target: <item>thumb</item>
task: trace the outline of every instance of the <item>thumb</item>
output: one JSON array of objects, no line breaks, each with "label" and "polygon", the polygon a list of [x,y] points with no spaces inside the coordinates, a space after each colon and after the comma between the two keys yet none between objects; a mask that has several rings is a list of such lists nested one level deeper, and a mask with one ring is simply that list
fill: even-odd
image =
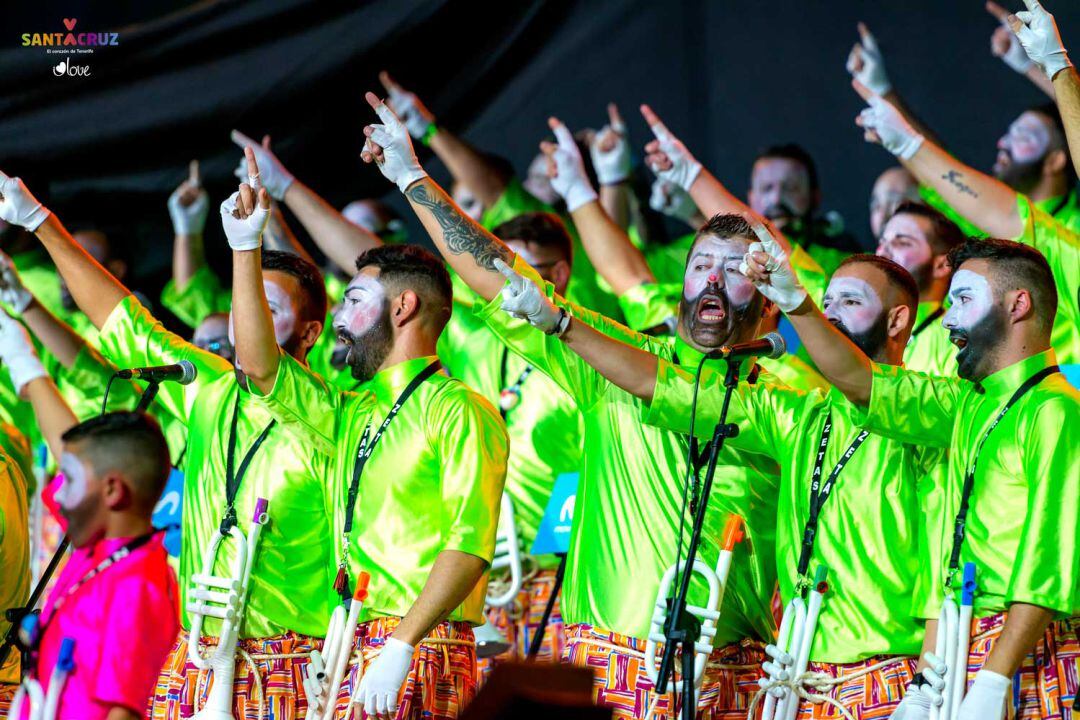
[{"label": "thumb", "polygon": [[560,148],[568,150],[572,148],[576,148],[576,144],[570,131],[561,121],[554,117],[550,117],[548,121],[549,126],[553,132]]}]

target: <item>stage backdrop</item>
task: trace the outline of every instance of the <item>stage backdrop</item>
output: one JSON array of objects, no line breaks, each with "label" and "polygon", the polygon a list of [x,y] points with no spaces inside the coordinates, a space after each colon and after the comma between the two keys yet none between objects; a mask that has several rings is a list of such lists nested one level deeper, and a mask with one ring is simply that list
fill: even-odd
[{"label": "stage backdrop", "polygon": [[[421,96],[443,124],[485,149],[504,154],[522,173],[546,132],[545,118],[555,114],[574,128],[601,125],[607,101],[617,101],[628,121],[632,145],[638,149],[651,137],[636,108],[648,101],[705,165],[736,193],[744,194],[753,155],[766,145],[793,140],[806,146],[818,161],[826,209],[836,209],[868,247],[867,200],[872,179],[891,162],[884,150],[864,143],[853,122],[862,105],[850,88],[844,62],[861,19],[878,35],[893,83],[957,156],[983,169],[993,162],[996,140],[1021,109],[1045,98],[988,51],[994,22],[978,0],[734,2],[730,0],[481,3],[400,0],[366,3],[325,0],[250,0],[246,2],[143,0],[84,2],[9,3],[0,40],[0,169],[24,177],[36,194],[73,226],[93,225],[108,231],[132,263],[140,284],[153,294],[167,276],[172,243],[165,198],[185,174],[188,159],[199,158],[214,208],[235,186],[231,174],[241,154],[228,140],[235,127],[257,138],[270,133],[279,156],[293,173],[339,207],[355,198],[384,195],[405,212],[399,197],[375,169],[360,163],[361,127],[374,117],[361,98],[384,67]],[[23,48],[24,34],[69,32],[93,33],[102,48]],[[1080,5],[1049,0],[1066,40],[1080,51]],[[228,258],[219,222],[210,217],[206,242],[212,264],[225,272]],[[446,179],[445,171],[422,151],[421,159],[437,179]],[[61,60],[77,73],[88,66],[90,77],[55,74]],[[418,224],[410,224],[414,240],[422,237]]]}]

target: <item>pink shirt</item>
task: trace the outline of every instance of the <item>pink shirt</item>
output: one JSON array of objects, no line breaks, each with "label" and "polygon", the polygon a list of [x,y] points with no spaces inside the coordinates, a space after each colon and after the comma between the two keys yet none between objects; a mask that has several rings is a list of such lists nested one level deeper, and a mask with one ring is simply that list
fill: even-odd
[{"label": "pink shirt", "polygon": [[41,639],[36,675],[45,693],[64,638],[74,638],[74,668],[67,678],[58,708],[57,719],[97,720],[106,718],[111,707],[124,706],[139,714],[144,714],[158,674],[178,634],[178,587],[162,543],[163,535],[159,534],[78,588],[52,617],[56,600],[113,552],[133,538],[102,539],[90,546],[73,550],[44,606],[40,621],[47,626]]}]

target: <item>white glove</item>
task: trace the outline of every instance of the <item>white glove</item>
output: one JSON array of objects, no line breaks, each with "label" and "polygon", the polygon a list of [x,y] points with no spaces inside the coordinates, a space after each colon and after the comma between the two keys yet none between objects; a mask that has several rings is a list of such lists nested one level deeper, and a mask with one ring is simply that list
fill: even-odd
[{"label": "white glove", "polygon": [[353,697],[353,702],[362,705],[368,717],[379,715],[394,715],[397,710],[399,693],[409,674],[415,648],[409,644],[388,636],[379,654],[363,674],[356,693]]},{"label": "white glove", "polygon": [[501,309],[516,318],[525,320],[546,334],[557,334],[561,336],[569,324],[569,316],[554,305],[536,284],[520,275],[500,259],[495,259],[493,265],[508,281],[501,293],[502,297]]},{"label": "white glove", "polygon": [[[198,170],[198,161],[192,161],[189,170],[189,178],[174,190],[170,196],[167,204],[175,235],[202,235],[208,213],[209,202],[207,193],[201,187]],[[183,197],[190,197],[195,190],[194,196],[186,205],[183,201]]]},{"label": "white glove", "polygon": [[17,395],[21,395],[23,387],[34,379],[46,376],[47,374],[33,347],[28,331],[17,321],[0,309],[0,361],[7,366],[11,380]]},{"label": "white glove", "polygon": [[682,142],[672,134],[647,105],[643,105],[641,110],[657,141],[646,146],[646,153],[651,156],[662,154],[667,157],[671,166],[663,171],[655,160],[649,162],[650,169],[659,177],[688,192],[701,170],[701,165],[690,153]]},{"label": "white glove", "polygon": [[11,224],[22,227],[29,231],[33,232],[50,216],[50,211],[37,201],[19,177],[9,177],[0,170],[0,218]]},{"label": "white glove", "polygon": [[845,67],[851,75],[865,86],[878,95],[884,95],[891,90],[891,85],[886,72],[883,57],[875,37],[861,21],[858,25],[860,37],[860,42],[855,44],[850,53]]},{"label": "white glove", "polygon": [[922,693],[922,689],[914,685],[910,685],[906,688],[904,696],[891,715],[889,720],[928,720],[932,703],[929,697]]},{"label": "white glove", "polygon": [[283,200],[286,192],[293,182],[294,178],[271,150],[269,146],[269,136],[265,137],[261,145],[237,130],[232,130],[231,138],[235,144],[241,148],[252,147],[260,172],[260,180],[272,198],[279,201]]},{"label": "white glove", "polygon": [[926,652],[923,657],[929,665],[922,672],[923,676],[927,683],[920,688],[920,693],[929,700],[931,705],[939,707],[943,704],[942,692],[945,687],[945,676],[947,672],[947,664],[932,652]]},{"label": "white glove", "polygon": [[1028,10],[1019,12],[1009,17],[1008,22],[1011,29],[1015,33],[1029,58],[1043,69],[1048,78],[1052,79],[1060,71],[1072,65],[1065,50],[1053,16],[1042,7],[1038,0],[1024,0]]},{"label": "white glove", "polygon": [[[411,184],[427,176],[417,159],[406,127],[389,108],[372,93],[367,93],[366,98],[383,123],[366,126],[365,133],[368,137],[363,155],[367,161],[375,161],[381,173],[396,185],[403,194]],[[381,161],[372,151],[371,144],[375,144],[381,147]]]},{"label": "white glove", "polygon": [[589,183],[580,152],[572,135],[564,124],[553,118],[548,121],[557,140],[557,146],[547,142],[542,143],[542,149],[554,163],[554,175],[549,174],[552,188],[564,199],[568,212],[573,212],[584,205],[597,199],[597,195]]},{"label": "white glove", "polygon": [[874,140],[870,133],[876,134],[876,140],[887,150],[897,157],[906,160],[911,158],[919,150],[925,138],[915,130],[892,104],[875,94],[869,101],[870,107],[864,109],[859,116],[859,124],[867,131],[868,139]]},{"label": "white glove", "polygon": [[248,179],[252,192],[254,208],[249,215],[243,218],[243,212],[238,206],[240,191],[235,192],[222,202],[220,208],[223,228],[230,246],[235,251],[250,251],[262,246],[262,235],[267,226],[271,215],[269,201],[264,208],[259,198],[261,168],[250,167],[256,173],[249,175]]},{"label": "white glove", "polygon": [[[807,292],[802,286],[788,261],[786,252],[774,238],[766,227],[760,224],[754,224],[753,229],[760,241],[751,244],[738,270],[750,279],[761,294],[773,302],[785,313],[797,309],[807,297]],[[763,252],[769,256],[765,269],[768,276],[765,280],[756,279],[750,274],[752,255],[756,252]]]},{"label": "white glove", "polygon": [[765,676],[759,680],[759,686],[768,688],[768,694],[778,699],[784,697],[788,690],[782,687],[775,687],[776,683],[782,682],[791,679],[791,667],[794,663],[794,659],[789,653],[782,651],[775,645],[770,644],[765,647],[766,654],[773,660],[763,662],[762,667]]},{"label": "white glove", "polygon": [[631,158],[625,125],[614,103],[608,104],[609,124],[604,126],[599,132],[593,135],[589,144],[590,156],[600,185],[608,185],[621,183],[629,177],[631,169]]},{"label": "white glove", "polygon": [[650,207],[654,210],[668,216],[690,224],[698,213],[698,209],[692,198],[685,190],[658,177],[652,183],[649,201]]},{"label": "white glove", "polygon": [[956,720],[1001,720],[1004,714],[1006,698],[1012,684],[1011,679],[989,670],[984,669],[977,671],[972,685],[962,700]]},{"label": "white glove", "polygon": [[404,124],[410,135],[413,139],[422,140],[431,125],[435,123],[435,117],[423,104],[415,94],[406,90],[396,82],[384,71],[379,74],[379,78],[388,94],[387,103]]},{"label": "white glove", "polygon": [[1027,55],[1015,34],[1011,30],[1005,22],[1001,27],[996,28],[991,38],[991,50],[993,55],[1001,58],[1006,65],[1018,73],[1025,74],[1034,64]]},{"label": "white glove", "polygon": [[0,301],[9,306],[17,314],[23,314],[34,298],[32,293],[25,288],[11,258],[4,253],[0,251]]}]

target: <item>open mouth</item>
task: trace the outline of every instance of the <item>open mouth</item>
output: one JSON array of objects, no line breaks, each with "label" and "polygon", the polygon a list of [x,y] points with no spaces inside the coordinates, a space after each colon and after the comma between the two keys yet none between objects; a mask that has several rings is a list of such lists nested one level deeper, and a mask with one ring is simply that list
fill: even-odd
[{"label": "open mouth", "polygon": [[1008,152],[1002,150],[998,152],[994,165],[995,169],[999,171],[1010,166],[1011,164],[1011,158]]},{"label": "open mouth", "polygon": [[968,343],[967,337],[962,335],[956,334],[950,334],[950,340],[958,349],[962,350],[967,347]]},{"label": "open mouth", "polygon": [[723,300],[714,295],[707,295],[702,297],[698,304],[697,315],[697,319],[703,323],[710,324],[720,323],[725,319],[727,315]]},{"label": "open mouth", "polygon": [[344,331],[339,331],[337,334],[337,338],[339,342],[347,348],[351,348],[354,343],[353,339],[351,335]]}]

